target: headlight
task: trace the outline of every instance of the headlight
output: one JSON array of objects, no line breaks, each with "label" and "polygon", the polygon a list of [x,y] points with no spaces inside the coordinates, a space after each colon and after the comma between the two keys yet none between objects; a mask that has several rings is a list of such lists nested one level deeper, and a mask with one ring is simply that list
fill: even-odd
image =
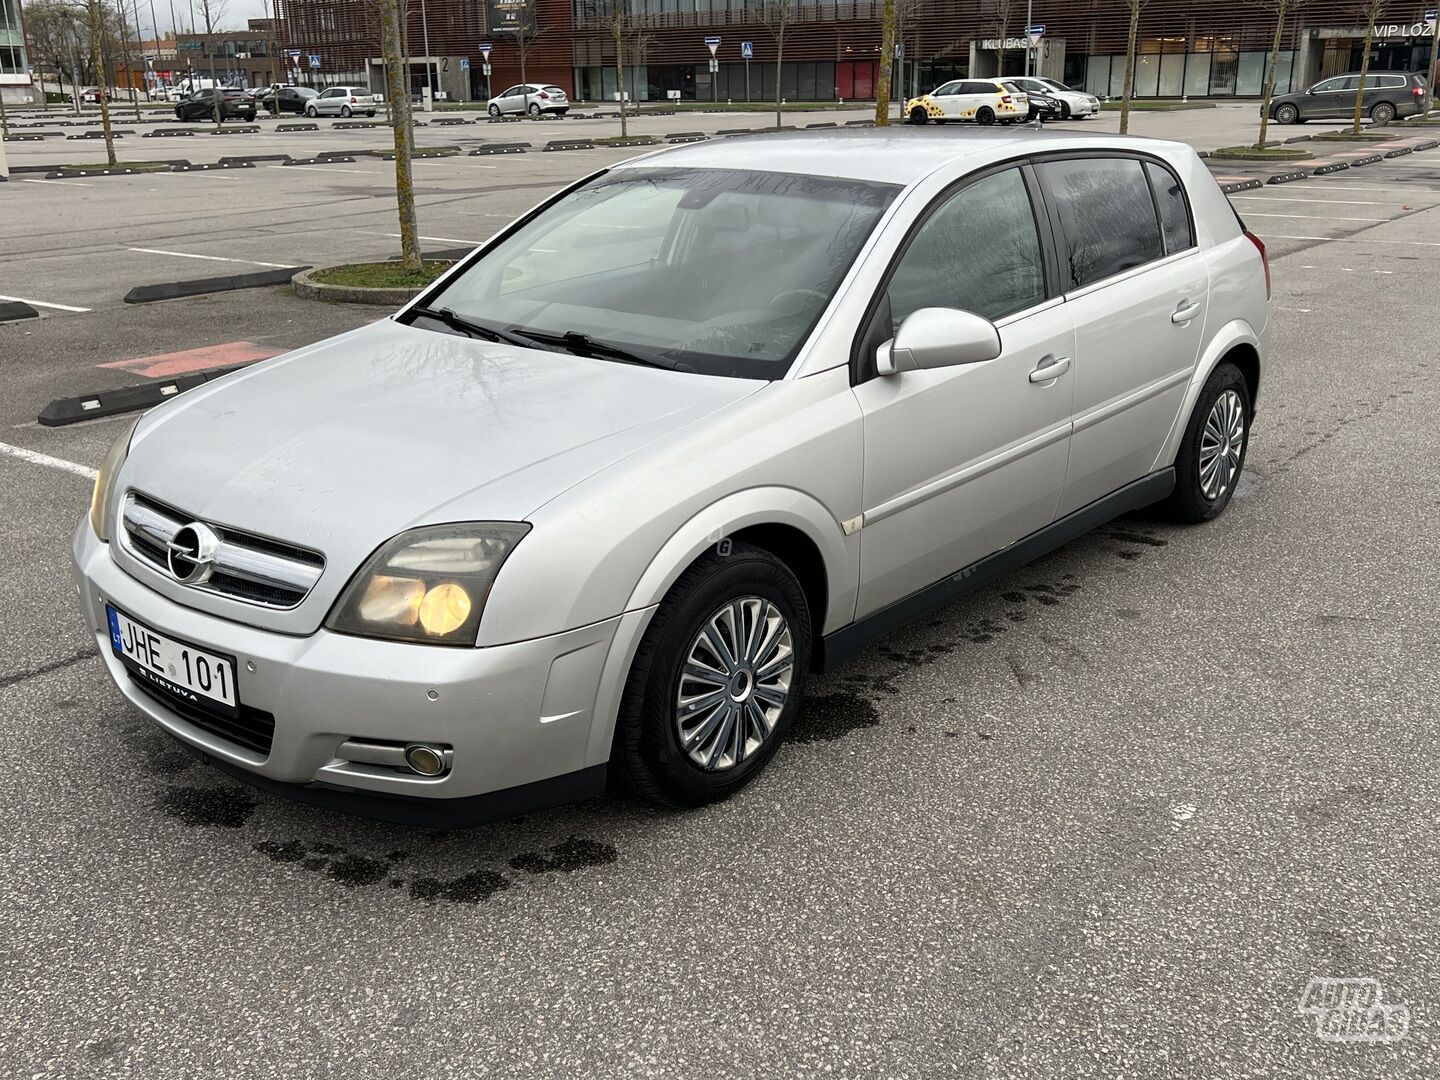
[{"label": "headlight", "polygon": [[133,434],[140,419],[139,415],[126,424],[106,454],[99,468],[93,489],[90,510],[90,522],[97,537],[105,543],[109,540],[108,528],[112,517],[112,509],[116,477],[127,456]]},{"label": "headlight", "polygon": [[505,559],[531,527],[527,523],[456,523],[424,527],[401,534],[378,549],[349,583],[324,624],[332,631],[389,640],[473,647],[486,597]]}]

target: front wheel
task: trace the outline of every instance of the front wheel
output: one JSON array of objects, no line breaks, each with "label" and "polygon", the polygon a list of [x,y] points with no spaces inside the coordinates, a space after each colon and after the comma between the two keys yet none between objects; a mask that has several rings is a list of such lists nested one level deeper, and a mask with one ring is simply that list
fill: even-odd
[{"label": "front wheel", "polygon": [[981,125],[988,126],[994,124],[995,120],[995,113],[988,107],[983,107],[976,113],[976,122]]},{"label": "front wheel", "polygon": [[1396,110],[1394,105],[1387,102],[1376,103],[1370,113],[1371,120],[1378,124],[1387,124],[1396,118]]},{"label": "front wheel", "polygon": [[1060,119],[1063,121],[1069,121],[1072,117],[1072,111],[1070,106],[1068,103],[1062,102],[1060,108]]},{"label": "front wheel", "polygon": [[799,711],[810,650],[810,615],[803,591],[791,570],[770,552],[746,543],[712,549],[682,574],[655,612],[633,662],[619,713],[612,759],[618,779],[644,798],[667,805],[698,806],[727,797],[753,779],[766,766]]},{"label": "front wheel", "polygon": [[305,115],[311,119],[318,118],[318,110],[313,106],[306,106]]},{"label": "front wheel", "polygon": [[488,112],[490,116],[498,118],[501,114],[501,110],[498,104],[493,104],[493,103],[488,106]]},{"label": "front wheel", "polygon": [[537,119],[542,115],[542,107],[537,103],[533,103],[529,106],[528,111],[530,116]]},{"label": "front wheel", "polygon": [[1274,115],[1274,119],[1279,123],[1283,125],[1291,125],[1296,123],[1299,119],[1299,115],[1298,108],[1292,104],[1283,104],[1276,109]]},{"label": "front wheel", "polygon": [[1214,519],[1224,511],[1233,495],[1244,465],[1251,416],[1249,390],[1243,374],[1233,364],[1222,363],[1211,373],[1197,401],[1176,457],[1176,485],[1166,507],[1175,519],[1189,524]]},{"label": "front wheel", "polygon": [[909,118],[911,123],[917,125],[923,125],[929,121],[929,115],[923,107],[917,106],[910,110]]}]

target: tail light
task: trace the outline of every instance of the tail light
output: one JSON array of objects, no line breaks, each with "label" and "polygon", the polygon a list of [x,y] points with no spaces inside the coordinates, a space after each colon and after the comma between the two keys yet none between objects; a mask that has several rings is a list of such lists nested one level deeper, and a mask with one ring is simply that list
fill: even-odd
[{"label": "tail light", "polygon": [[1001,102],[1004,104],[1010,104],[1012,101],[1012,97],[1007,94],[1001,96]]},{"label": "tail light", "polygon": [[358,99],[353,96],[349,98],[349,104],[358,104]]},{"label": "tail light", "polygon": [[548,100],[550,95],[544,91],[540,91],[537,96],[542,99]]},{"label": "tail light", "polygon": [[1243,229],[1244,235],[1256,248],[1261,258],[1264,272],[1267,301],[1270,299],[1272,290],[1271,272],[1265,244],[1254,234],[1249,229]]},{"label": "tail light", "polygon": [[1417,97],[1424,97],[1426,92],[1424,88],[1419,86],[1412,87],[1412,93]]}]

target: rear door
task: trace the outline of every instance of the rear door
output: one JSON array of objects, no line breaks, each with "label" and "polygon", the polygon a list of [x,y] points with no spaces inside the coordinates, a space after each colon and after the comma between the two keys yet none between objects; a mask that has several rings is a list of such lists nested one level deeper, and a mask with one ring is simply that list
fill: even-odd
[{"label": "rear door", "polygon": [[1158,160],[1135,154],[1078,152],[1049,158],[1037,163],[1059,248],[1061,284],[1076,332],[1074,422],[1067,475],[1058,513],[1062,517],[1148,474],[1177,415],[1203,339],[1209,296],[1209,272],[1198,248],[1184,187],[1170,168]]}]

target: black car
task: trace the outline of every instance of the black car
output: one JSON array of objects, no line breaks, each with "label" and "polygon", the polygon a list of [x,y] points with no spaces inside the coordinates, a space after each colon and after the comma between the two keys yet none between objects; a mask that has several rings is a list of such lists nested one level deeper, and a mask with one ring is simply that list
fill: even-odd
[{"label": "black car", "polygon": [[254,121],[257,114],[256,102],[242,90],[220,89],[201,89],[175,105],[175,117],[181,121],[189,121],[213,119],[215,114],[215,97],[220,94],[221,120],[238,119],[248,122]]},{"label": "black car", "polygon": [[318,92],[308,87],[286,86],[264,92],[259,101],[260,106],[265,109],[274,117],[284,113],[304,114],[308,102],[319,96]]},{"label": "black car", "polygon": [[1063,119],[1066,110],[1062,102],[1043,85],[1032,79],[1005,80],[1003,85],[1014,93],[1027,95],[1029,104],[1026,120],[1031,121],[1038,119],[1042,122]]},{"label": "black car", "polygon": [[[1325,78],[1304,91],[1274,96],[1271,105],[1271,118],[1282,124],[1302,123],[1312,119],[1348,119],[1354,116],[1360,77],[1358,72]],[[1424,112],[1429,91],[1423,75],[1411,72],[1372,71],[1366,73],[1363,97],[1363,113],[1373,121],[1382,123]]]}]

